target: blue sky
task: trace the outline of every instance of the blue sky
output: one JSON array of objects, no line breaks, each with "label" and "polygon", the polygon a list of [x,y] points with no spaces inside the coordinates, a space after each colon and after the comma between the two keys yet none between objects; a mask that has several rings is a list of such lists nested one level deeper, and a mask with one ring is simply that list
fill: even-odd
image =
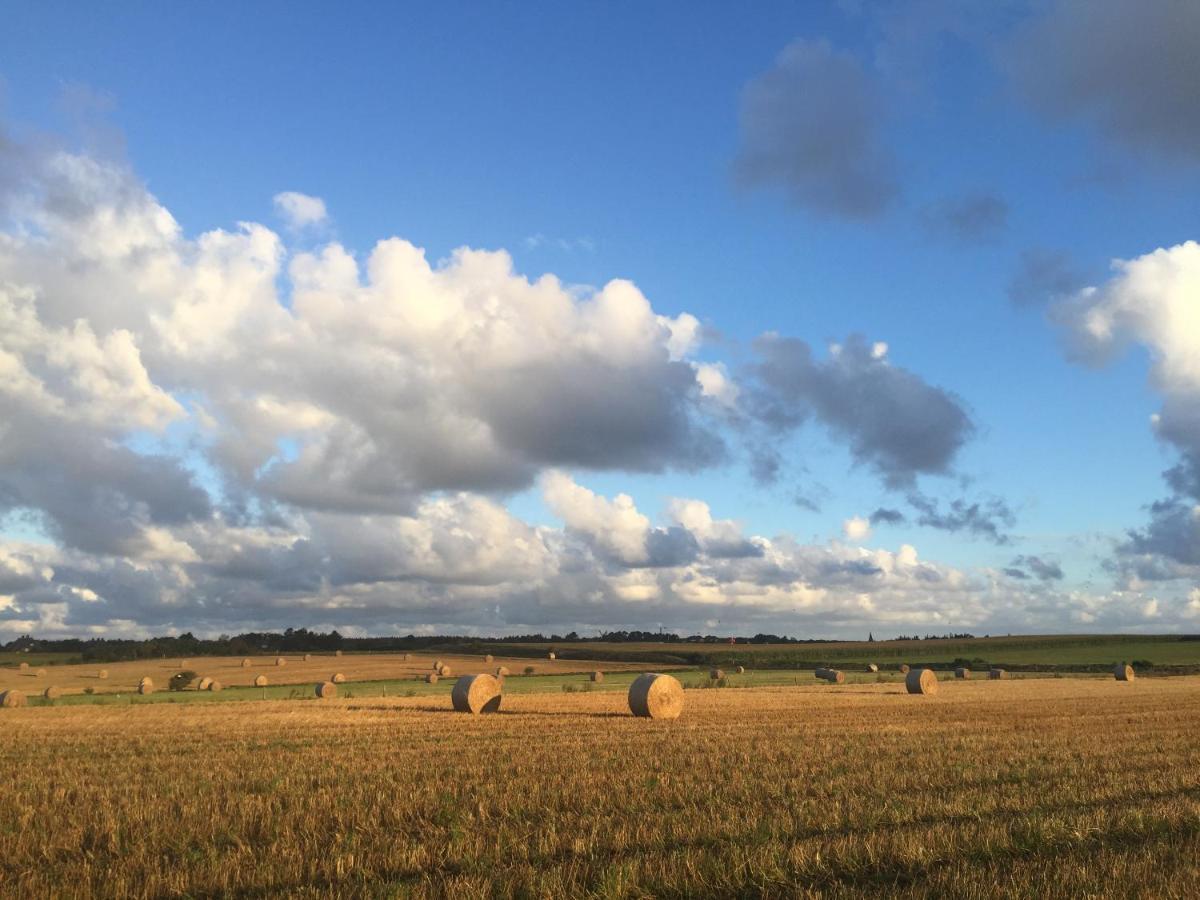
[{"label": "blue sky", "polygon": [[[1013,512],[1003,542],[917,524],[876,525],[864,547],[917,546],[922,557],[964,569],[1002,569],[1018,556],[1054,557],[1066,572],[1054,589],[1108,591],[1120,580],[1112,549],[1147,523],[1147,506],[1169,493],[1161,474],[1191,448],[1157,440],[1148,422],[1164,400],[1149,371],[1156,347],[1137,339],[1108,366],[1083,365],[1065,350],[1072,330],[1059,324],[1050,299],[1015,305],[1008,294],[1026,253],[1056,253],[1079,275],[1074,290],[1110,280],[1110,259],[1130,260],[1195,238],[1200,165],[1191,138],[1152,120],[1126,125],[1120,99],[1080,97],[1036,41],[1082,9],[1078,4],[919,3],[905,9],[866,3],[756,5],[754,14],[716,3],[339,5],[290,3],[194,6],[128,3],[114,8],[49,2],[8,9],[0,35],[5,127],[30,147],[49,134],[78,152],[125,166],[191,237],[261,221],[283,236],[291,256],[336,240],[364,262],[377,241],[395,234],[425,249],[433,262],[463,246],[511,252],[517,273],[598,288],[615,277],[633,281],[661,316],[694,315],[708,330],[696,361],[723,361],[732,373],[755,362],[754,338],[768,331],[805,340],[818,360],[853,333],[888,343],[887,360],[957,399],[975,427],[944,471],[919,474],[916,487],[942,502],[995,498]],[[604,498],[626,492],[656,522],[671,497],[698,497],[754,535],[790,534],[814,545],[841,538],[843,521],[882,508],[905,509],[906,489],[889,488],[827,423],[814,422],[777,440],[786,466],[775,484],[756,484],[740,457],[689,472],[668,461],[653,471],[631,471],[619,464],[569,468],[579,482]],[[886,204],[865,217],[797,201],[778,177],[748,186],[736,175],[753,137],[743,115],[753,86],[781,71],[804,97],[829,95],[835,118],[856,101],[852,91],[788,69],[781,55],[796,44],[832,74],[841,60],[862,78],[872,99],[868,123],[894,189]],[[537,483],[490,495],[529,523],[557,526],[564,520]],[[288,230],[271,203],[281,190],[322,198],[329,216],[315,228]],[[1195,17],[1168,4],[1148,4],[1142,27],[1192,39]],[[1062,51],[1069,63],[1122,24],[1112,6]],[[994,218],[954,225],[940,211],[984,197]],[[1167,68],[1146,92],[1189,96],[1184,71]],[[1063,98],[1049,111],[1021,85],[1041,77]],[[1187,573],[1153,589],[1185,595]],[[837,128],[817,118],[796,125],[802,134]],[[10,512],[9,537],[30,536]]]}]

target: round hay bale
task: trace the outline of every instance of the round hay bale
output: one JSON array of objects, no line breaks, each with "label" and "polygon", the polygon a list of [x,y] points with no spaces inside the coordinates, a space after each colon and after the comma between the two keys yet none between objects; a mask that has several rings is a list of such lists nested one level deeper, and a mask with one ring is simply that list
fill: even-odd
[{"label": "round hay bale", "polygon": [[429,672],[425,677],[425,681],[429,684],[437,684],[439,677],[436,672]]},{"label": "round hay bale", "polygon": [[815,676],[831,683],[840,684],[844,683],[845,677],[843,671],[826,668],[820,668],[815,671]]},{"label": "round hay bale", "polygon": [[709,674],[710,680],[717,680],[721,679],[725,677],[725,673],[719,668],[711,668]]},{"label": "round hay bale", "polygon": [[43,668],[40,668],[35,671],[35,677],[45,677],[47,674],[47,670]]},{"label": "round hay bale", "polygon": [[335,657],[342,657],[343,655],[343,651],[339,649],[335,651]]},{"label": "round hay bale", "polygon": [[331,678],[330,681],[335,684],[340,684],[345,682],[346,678],[344,674],[339,672],[334,674]]},{"label": "round hay bale", "polygon": [[214,680],[210,677],[206,676],[201,678],[197,684],[197,691],[206,691]]},{"label": "round hay bale", "polygon": [[735,670],[736,674],[741,675],[745,674],[746,670],[745,666],[738,665]]},{"label": "round hay bale", "polygon": [[108,677],[108,671],[104,669],[100,669],[96,677],[101,680],[106,680]]},{"label": "round hay bale", "polygon": [[219,692],[223,689],[223,685],[219,681],[215,679],[210,679],[207,689],[210,692]]},{"label": "round hay bale", "polygon": [[438,674],[443,677],[448,677],[452,675],[452,670],[450,666],[443,665],[439,671]]},{"label": "round hay bale", "polygon": [[484,657],[485,664],[491,664],[494,660],[493,655],[491,654],[486,654]]},{"label": "round hay bale", "polygon": [[55,686],[48,686],[43,692],[44,699],[51,701],[55,700],[63,694],[60,688]]},{"label": "round hay bale", "polygon": [[139,682],[137,690],[139,694],[146,695],[154,692],[154,683],[152,679],[148,677],[143,677]]},{"label": "round hay bale", "polygon": [[1009,678],[1009,674],[1006,670],[998,668],[992,668],[989,672],[989,680],[1006,680]]},{"label": "round hay bale", "polygon": [[307,662],[312,660],[312,653],[305,653],[303,656],[303,661]]},{"label": "round hay bale", "polygon": [[275,661],[275,667],[282,667],[286,665],[286,660],[282,657],[277,657]]},{"label": "round hay bale", "polygon": [[872,663],[866,666],[866,672],[871,673],[878,673],[880,667],[876,664]]},{"label": "round hay bale", "polygon": [[549,652],[547,658],[550,660],[555,660],[557,655],[553,652]]},{"label": "round hay bale", "polygon": [[631,685],[628,694],[628,703],[633,716],[660,719],[675,719],[681,714],[684,703],[683,687],[677,679],[669,675],[653,673],[641,674]]},{"label": "round hay bale", "polygon": [[501,703],[502,684],[499,679],[487,674],[465,675],[458,679],[452,691],[451,697],[453,707],[456,711],[476,714],[497,712]]},{"label": "round hay bale", "polygon": [[242,668],[251,668],[251,660],[248,658],[243,658],[240,664]]},{"label": "round hay bale", "polygon": [[1117,681],[1131,681],[1135,679],[1135,672],[1132,666],[1121,663],[1114,667],[1114,675]]},{"label": "round hay bale", "polygon": [[504,666],[498,666],[495,673],[497,677],[503,678],[507,676],[511,673],[508,668]]},{"label": "round hay bale", "polygon": [[907,674],[910,672],[910,668],[908,664],[900,664],[899,668],[899,672],[903,674]]},{"label": "round hay bale", "polygon": [[443,665],[443,662],[439,659],[434,661],[432,668],[434,672],[439,672]]},{"label": "round hay bale", "polygon": [[590,681],[595,683],[599,683],[604,681],[604,673],[598,670],[594,671],[590,674]]},{"label": "round hay bale", "polygon": [[29,670],[30,666],[28,662],[23,661],[19,665],[19,671],[24,672]]},{"label": "round hay bale", "polygon": [[958,667],[954,669],[955,678],[960,679],[969,680],[971,677],[971,669],[964,667]]},{"label": "round hay bale", "polygon": [[922,668],[922,669],[908,671],[905,681],[907,692],[911,694],[917,694],[932,695],[938,692],[938,680],[932,669]]},{"label": "round hay bale", "polygon": [[315,696],[320,699],[329,699],[337,696],[337,687],[332,683],[327,681],[315,685]]},{"label": "round hay bale", "polygon": [[10,689],[0,693],[0,707],[11,708],[22,707],[26,705],[26,698],[23,692],[17,689]]},{"label": "round hay bale", "polygon": [[254,681],[254,685],[258,687],[264,687],[268,685],[268,680],[267,676],[261,674],[256,677]]}]

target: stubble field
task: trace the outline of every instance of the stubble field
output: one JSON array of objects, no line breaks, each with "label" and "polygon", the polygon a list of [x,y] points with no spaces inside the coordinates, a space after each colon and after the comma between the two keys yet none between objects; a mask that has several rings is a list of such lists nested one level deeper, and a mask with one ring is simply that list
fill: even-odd
[{"label": "stubble field", "polygon": [[684,716],[674,723],[633,719],[621,690],[511,694],[500,715],[473,717],[452,713],[443,696],[278,702],[45,707],[0,710],[0,754],[6,785],[0,796],[0,893],[9,896],[451,896],[455,897],[834,896],[869,893],[920,896],[1196,896],[1200,891],[1200,678],[1099,680],[1095,679],[944,682],[935,697],[909,696],[893,682],[687,691]]},{"label": "stubble field", "polygon": [[[248,657],[206,657],[129,661],[109,663],[30,665],[22,671],[15,662],[0,667],[0,691],[16,688],[32,699],[52,685],[68,696],[86,694],[90,698],[133,694],[143,676],[153,680],[157,693],[165,690],[172,675],[184,669],[219,680],[224,688],[250,688],[260,674],[266,677],[271,688],[310,687],[341,672],[347,679],[347,691],[355,684],[372,685],[418,681],[431,671],[434,661],[441,661],[451,668],[452,678],[464,674],[489,673],[504,665],[517,677],[530,667],[536,676],[580,674],[600,667],[606,671],[640,671],[644,666],[626,662],[597,663],[577,660],[549,660],[544,654],[537,658],[495,657],[487,663],[482,655],[454,653],[413,653],[349,654],[339,657],[331,653],[264,655]],[[197,699],[194,690],[179,693],[174,699]],[[167,698],[151,695],[145,702]],[[288,692],[274,691],[281,698]]]}]

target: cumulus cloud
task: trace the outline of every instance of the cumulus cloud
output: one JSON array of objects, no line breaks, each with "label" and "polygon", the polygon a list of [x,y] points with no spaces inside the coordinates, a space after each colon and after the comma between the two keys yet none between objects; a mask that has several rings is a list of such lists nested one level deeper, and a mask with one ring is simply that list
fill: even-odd
[{"label": "cumulus cloud", "polygon": [[645,565],[649,560],[647,541],[650,530],[650,520],[637,510],[630,495],[619,494],[611,501],[578,484],[565,473],[551,472],[544,479],[544,497],[551,510],[563,520],[567,528],[580,534],[590,541],[602,552],[627,565]]},{"label": "cumulus cloud", "polygon": [[880,135],[884,105],[877,86],[855,57],[836,50],[824,41],[797,40],[784,49],[771,69],[748,84],[743,91],[740,113],[741,145],[734,167],[738,182],[750,187],[781,187],[795,204],[819,214],[864,219],[880,215],[897,196],[896,167]]},{"label": "cumulus cloud", "polygon": [[1115,260],[1112,264],[1113,276],[1104,285],[1085,289],[1058,307],[1057,317],[1071,339],[1074,352],[1088,363],[1103,364],[1133,343],[1143,345],[1152,357],[1154,384],[1168,396],[1186,400],[1200,393],[1200,306],[1194,301],[1200,288],[1200,244],[1193,240],[1168,248],[1161,248],[1131,260]]},{"label": "cumulus cloud", "polygon": [[706,555],[712,558],[742,558],[762,555],[762,546],[754,540],[746,538],[739,523],[729,519],[714,519],[709,505],[701,500],[686,498],[673,498],[668,503],[667,516],[670,521],[690,534]]},{"label": "cumulus cloud", "polygon": [[1200,501],[1200,304],[1200,244],[1189,241],[1169,248],[1161,248],[1133,259],[1113,261],[1111,279],[1100,285],[1086,288],[1056,304],[1051,314],[1064,330],[1072,356],[1088,364],[1103,365],[1131,346],[1143,348],[1150,358],[1150,380],[1163,398],[1161,410],[1152,417],[1151,425],[1159,439],[1179,452],[1181,461],[1163,474],[1174,495],[1150,506],[1150,524],[1131,532],[1120,550],[1120,568],[1129,583],[1194,577],[1200,573],[1200,530],[1195,509]]},{"label": "cumulus cloud", "polygon": [[294,191],[288,191],[275,194],[273,200],[275,210],[289,228],[298,230],[324,223],[328,217],[325,203],[321,198]]},{"label": "cumulus cloud", "polygon": [[1200,5],[1176,0],[1144,0],[1135,4],[1114,0],[1056,0],[1046,4],[1013,37],[1004,54],[1007,69],[1018,88],[1037,109],[1052,119],[1089,121],[1127,146],[1152,149],[1166,157],[1193,163],[1200,161],[1200,118],[1196,114],[1200,76]]},{"label": "cumulus cloud", "polygon": [[1072,356],[1092,365],[1104,365],[1133,344],[1144,348],[1151,358],[1151,382],[1163,396],[1163,408],[1151,421],[1157,436],[1180,451],[1184,461],[1167,475],[1170,483],[1179,492],[1200,500],[1196,475],[1200,451],[1200,307],[1195,300],[1200,294],[1200,244],[1192,240],[1169,248],[1161,248],[1134,259],[1113,261],[1113,276],[1100,286],[1086,288],[1056,306],[1053,314],[1066,335]]},{"label": "cumulus cloud", "polygon": [[849,540],[855,542],[860,542],[869,538],[871,534],[871,521],[863,517],[852,517],[843,521],[842,528],[845,537]]},{"label": "cumulus cloud", "polygon": [[[655,471],[706,466],[723,458],[724,444],[707,414],[715,393],[727,403],[737,390],[699,372],[722,373],[719,363],[700,368],[687,358],[701,339],[696,318],[658,314],[633,284],[619,280],[590,292],[563,285],[551,275],[532,282],[516,273],[507,253],[464,249],[433,265],[418,247],[397,238],[379,242],[362,263],[336,242],[309,252],[290,252],[279,236],[255,222],[190,238],[126,167],[55,148],[43,153],[5,146],[5,157],[21,167],[1,197],[8,229],[0,237],[0,512],[29,518],[65,550],[117,556],[133,562],[186,564],[214,549],[208,536],[217,526],[301,524],[309,529],[320,516],[413,516],[437,492],[502,492],[526,487],[548,466]],[[287,195],[279,203],[307,223],[316,221],[318,200]],[[689,552],[686,539],[672,551],[670,533],[651,536],[657,555]]]},{"label": "cumulus cloud", "polygon": [[958,451],[975,430],[963,402],[952,393],[927,383],[912,371],[890,364],[885,343],[870,344],[860,336],[852,336],[843,344],[832,347],[826,360],[817,359],[806,341],[767,334],[754,343],[758,359],[753,368],[748,413],[773,433],[787,433],[812,417],[847,442],[856,461],[877,471],[891,487],[911,486],[919,474],[949,474]]}]

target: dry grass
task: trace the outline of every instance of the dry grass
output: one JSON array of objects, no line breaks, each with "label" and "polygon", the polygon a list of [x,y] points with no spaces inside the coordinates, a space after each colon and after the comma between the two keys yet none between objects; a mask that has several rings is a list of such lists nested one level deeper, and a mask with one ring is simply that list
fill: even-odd
[{"label": "dry grass", "polygon": [[909,697],[900,684],[857,684],[835,693],[820,686],[689,691],[682,718],[662,723],[629,716],[622,692],[512,695],[494,717],[455,716],[444,698],[24,708],[0,710],[6,783],[0,795],[0,895],[40,897],[300,896],[532,897],[1079,896],[1191,897],[1200,894],[1200,743],[1200,678],[1146,679],[1119,685],[1112,678],[946,682],[936,698]]}]

